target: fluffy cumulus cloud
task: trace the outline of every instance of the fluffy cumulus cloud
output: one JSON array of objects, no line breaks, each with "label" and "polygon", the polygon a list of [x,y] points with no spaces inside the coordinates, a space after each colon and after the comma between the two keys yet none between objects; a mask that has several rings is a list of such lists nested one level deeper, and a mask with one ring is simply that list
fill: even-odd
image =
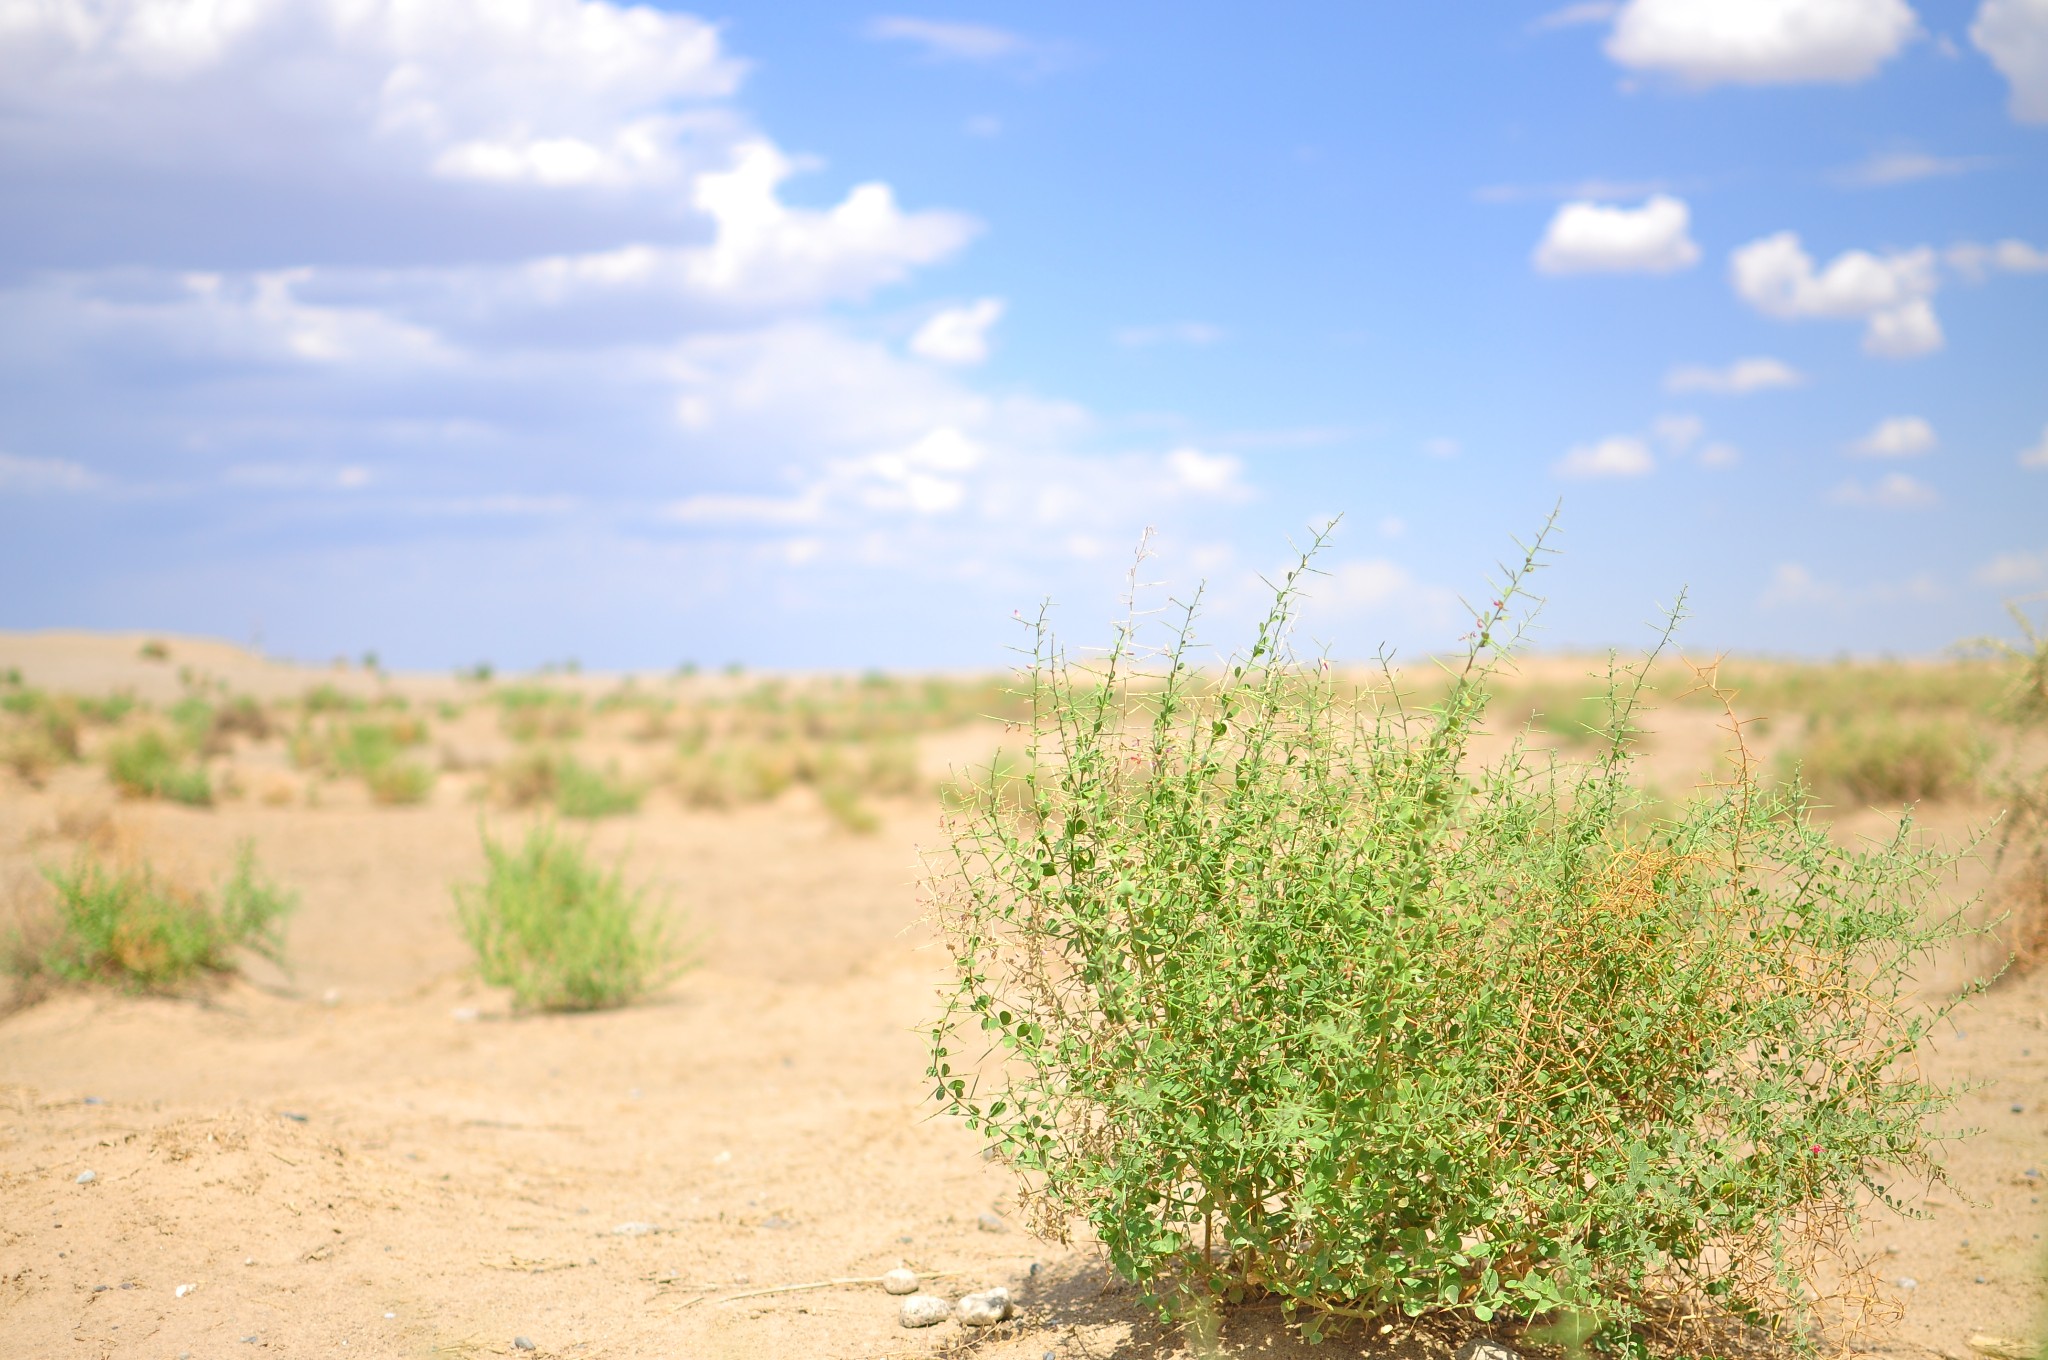
[{"label": "fluffy cumulus cloud", "polygon": [[948,308],[936,313],[920,326],[911,339],[910,346],[913,353],[937,363],[956,366],[979,364],[985,361],[989,353],[988,333],[1004,313],[1005,305],[1001,299],[986,298],[964,307]]},{"label": "fluffy cumulus cloud", "polygon": [[1984,0],[1969,31],[1972,41],[1988,57],[2010,84],[2010,113],[2018,122],[2048,123],[2048,0]]},{"label": "fluffy cumulus cloud", "polygon": [[1946,341],[1930,300],[1940,283],[1933,250],[1925,247],[1880,256],[1864,250],[1846,251],[1819,268],[1797,234],[1787,230],[1740,247],[1731,258],[1730,277],[1737,294],[1758,311],[1781,320],[1840,319],[1864,321],[1864,350],[1885,357],[1910,358],[1938,351]]},{"label": "fluffy cumulus cloud", "polygon": [[1660,193],[1636,208],[1585,201],[1565,203],[1554,215],[1532,258],[1537,269],[1550,275],[1604,272],[1664,274],[1684,269],[1699,261],[1700,251],[1689,235],[1690,210],[1682,200]]},{"label": "fluffy cumulus cloud", "polygon": [[717,27],[690,16],[587,0],[445,0],[428,6],[401,0],[242,0],[226,5],[185,0],[49,0],[10,7],[0,29],[0,137],[54,158],[109,157],[182,168],[320,159],[348,147],[384,160],[395,172],[554,186],[675,182],[688,171],[690,134],[703,124],[702,108],[736,89],[743,68],[723,51]]},{"label": "fluffy cumulus cloud", "polygon": [[[307,526],[308,551],[445,553],[484,529],[580,536],[588,562],[660,561],[659,579],[699,585],[761,563],[843,594],[861,570],[1017,584],[1028,598],[1059,562],[1128,542],[1155,513],[1171,527],[1223,523],[1253,491],[1239,457],[1189,446],[1100,450],[1089,413],[1066,402],[980,391],[962,372],[985,358],[1005,304],[989,297],[928,312],[905,346],[859,307],[968,247],[979,225],[964,214],[905,201],[864,166],[828,195],[790,192],[818,164],[779,145],[733,102],[746,73],[715,25],[684,14],[599,0],[232,0],[0,0],[0,169],[13,191],[0,223],[0,375],[1,494],[14,504],[139,491],[202,515],[219,503],[265,506],[249,523]],[[1014,59],[1036,50],[995,30],[904,21],[875,34],[950,60]],[[1156,338],[1205,344],[1214,331],[1184,326]],[[554,591],[576,573],[550,570],[534,587]],[[74,243],[80,220],[98,223],[90,246]]]},{"label": "fluffy cumulus cloud", "polygon": [[2016,551],[1999,554],[1985,562],[1971,575],[1977,584],[1997,589],[2034,586],[2048,580],[2048,551],[2035,552]]},{"label": "fluffy cumulus cloud", "polygon": [[1913,457],[1931,452],[1938,446],[1939,440],[1935,430],[1926,419],[1915,416],[1899,416],[1881,420],[1870,431],[1850,445],[1849,452],[1858,456],[1880,458],[1896,458]]},{"label": "fluffy cumulus cloud", "polygon": [[1722,367],[1694,364],[1674,366],[1665,376],[1665,390],[1675,393],[1705,393],[1721,395],[1745,395],[1757,392],[1798,387],[1806,382],[1805,376],[1785,362],[1765,355],[1737,359]]},{"label": "fluffy cumulus cloud", "polygon": [[1634,435],[1615,435],[1595,442],[1573,446],[1553,467],[1553,472],[1560,477],[1576,480],[1590,479],[1637,478],[1650,474],[1655,469],[1655,461],[1647,441]]},{"label": "fluffy cumulus cloud", "polygon": [[1617,16],[1605,48],[1611,59],[1630,69],[1665,75],[1695,87],[1730,84],[1854,83],[1871,77],[1919,31],[1916,15],[1903,0],[1629,0]]}]

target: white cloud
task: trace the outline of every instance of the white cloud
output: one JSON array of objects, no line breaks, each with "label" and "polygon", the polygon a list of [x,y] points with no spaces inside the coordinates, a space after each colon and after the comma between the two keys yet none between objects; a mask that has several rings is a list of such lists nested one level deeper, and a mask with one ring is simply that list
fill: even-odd
[{"label": "white cloud", "polygon": [[1929,300],[1938,285],[1933,251],[1926,247],[1880,256],[1861,250],[1844,251],[1819,272],[1796,232],[1783,231],[1738,248],[1731,258],[1731,280],[1738,295],[1762,313],[1782,319],[1863,319],[1866,324],[1864,349],[1888,357],[1914,357],[1940,349],[1945,341]]},{"label": "white cloud", "polygon": [[1904,416],[1883,419],[1869,432],[1850,446],[1850,453],[1866,457],[1891,458],[1911,457],[1928,453],[1938,446],[1938,436],[1929,422],[1918,416]]},{"label": "white cloud", "polygon": [[357,464],[335,466],[316,464],[253,463],[231,466],[222,478],[230,485],[270,489],[302,489],[356,491],[369,487],[377,479],[370,468]]},{"label": "white cloud", "polygon": [[1758,602],[1766,609],[1805,605],[1830,605],[1840,602],[1842,594],[1838,586],[1817,579],[1801,562],[1780,563],[1774,568],[1771,579]]},{"label": "white cloud", "polygon": [[1740,450],[1732,444],[1716,441],[1708,444],[1700,450],[1698,457],[1702,466],[1715,469],[1724,469],[1738,465],[1741,460]]},{"label": "white cloud", "polygon": [[398,0],[242,0],[220,5],[178,0],[50,0],[10,7],[0,29],[0,83],[14,112],[3,137],[57,156],[110,155],[191,171],[248,161],[322,163],[342,144],[415,173],[560,187],[675,181],[687,166],[681,148],[700,121],[688,108],[733,93],[744,68],[721,52],[718,28],[694,17],[591,0],[441,0],[423,7]]},{"label": "white cloud", "polygon": [[1837,182],[1854,187],[1885,187],[1915,182],[1931,178],[1956,176],[1985,168],[1995,163],[1995,158],[1987,156],[1965,156],[1943,157],[1915,151],[1896,151],[1874,154],[1859,164],[1837,172],[1834,177]]},{"label": "white cloud", "polygon": [[1220,327],[1207,323],[1195,321],[1183,321],[1174,323],[1127,327],[1119,330],[1115,337],[1119,344],[1129,347],[1146,347],[1170,343],[1203,346],[1222,340],[1224,333]]},{"label": "white cloud", "polygon": [[1885,509],[1915,509],[1926,508],[1938,503],[1939,497],[1930,486],[1904,473],[1890,473],[1869,485],[1853,480],[1843,482],[1830,493],[1830,500],[1840,505]]},{"label": "white cloud", "polygon": [[929,59],[949,61],[988,62],[1015,56],[1030,51],[1034,45],[1016,33],[988,25],[900,16],[881,16],[869,22],[866,31],[869,37],[879,40],[904,42],[916,47]]},{"label": "white cloud", "polygon": [[81,492],[94,490],[104,485],[105,479],[79,463],[70,460],[34,458],[0,452],[0,492],[26,493],[43,492]]},{"label": "white cloud", "polygon": [[1620,13],[1605,46],[1609,57],[1626,68],[1665,74],[1695,88],[1723,84],[1851,83],[1869,78],[1919,31],[1915,14],[1903,0],[1631,0]]},{"label": "white cloud", "polygon": [[985,361],[989,354],[988,332],[1003,315],[1006,304],[999,298],[986,298],[964,307],[944,309],[934,314],[916,331],[910,342],[911,351],[919,356],[939,363],[956,366],[974,365]]},{"label": "white cloud", "polygon": [[953,254],[973,235],[973,222],[954,213],[902,213],[886,183],[872,182],[855,186],[841,203],[824,212],[789,208],[780,201],[777,187],[795,168],[771,143],[757,140],[740,145],[731,170],[699,175],[693,195],[696,205],[714,218],[719,231],[710,249],[688,253],[686,267],[691,283],[709,293],[762,304],[860,292],[900,279],[914,267]]},{"label": "white cloud", "polygon": [[814,523],[820,518],[825,505],[821,488],[793,498],[743,494],[702,493],[683,498],[663,508],[663,518],[684,524],[782,526]]},{"label": "white cloud", "polygon": [[1984,0],[1970,29],[1971,39],[2008,81],[2010,88],[2009,111],[2016,121],[2032,123],[2048,122],[2048,0]]},{"label": "white cloud", "polygon": [[2048,580],[2048,551],[2036,552],[2015,551],[2000,554],[1982,564],[1973,574],[1972,580],[1981,585],[1997,588],[2028,587]]},{"label": "white cloud", "polygon": [[1593,443],[1574,446],[1552,469],[1556,475],[1569,479],[1630,478],[1646,475],[1654,470],[1655,462],[1646,442],[1637,436],[1615,435]]},{"label": "white cloud", "polygon": [[1683,201],[1660,193],[1634,209],[1585,201],[1565,203],[1554,216],[1532,258],[1539,271],[1552,274],[1599,272],[1668,273],[1689,267],[1699,259],[1700,251],[1688,235],[1689,209]]},{"label": "white cloud", "polygon": [[1960,241],[1945,252],[1946,261],[1956,272],[1972,282],[1981,282],[1993,272],[2018,273],[2048,273],[2048,248],[2036,247],[2025,241],[2008,238],[1991,245]]},{"label": "white cloud", "polygon": [[1315,598],[1337,609],[1373,608],[1401,600],[1416,590],[1416,580],[1405,567],[1387,558],[1356,559],[1334,564],[1328,569],[1327,584],[1318,581],[1312,588]]},{"label": "white cloud", "polygon": [[2023,468],[2034,470],[2048,470],[2048,426],[2044,426],[2041,437],[2036,443],[2020,452],[2017,458],[2018,464]]},{"label": "white cloud", "polygon": [[1797,387],[1807,382],[1805,376],[1784,362],[1767,356],[1739,358],[1722,368],[1699,365],[1674,366],[1664,377],[1665,390],[1675,393],[1696,392],[1726,395],[1744,395],[1756,392]]},{"label": "white cloud", "polygon": [[1651,434],[1672,456],[1682,455],[1691,449],[1705,433],[1705,422],[1694,414],[1669,414],[1658,417],[1652,424]]},{"label": "white cloud", "polygon": [[1172,451],[1166,457],[1166,464],[1178,486],[1198,495],[1217,497],[1234,497],[1243,495],[1244,489],[1239,479],[1243,470],[1241,460],[1229,455],[1208,454],[1191,447],[1183,447]]},{"label": "white cloud", "polygon": [[1531,23],[1530,28],[1539,31],[1604,23],[1614,18],[1621,8],[1620,0],[1580,0],[1544,14]]}]

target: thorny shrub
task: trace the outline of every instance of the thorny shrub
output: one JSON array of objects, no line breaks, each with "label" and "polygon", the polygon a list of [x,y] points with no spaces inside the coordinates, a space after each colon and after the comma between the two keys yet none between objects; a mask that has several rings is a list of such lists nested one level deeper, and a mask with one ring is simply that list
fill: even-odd
[{"label": "thorny shrub", "polygon": [[1901,1177],[1941,1177],[1931,1123],[1953,1098],[1916,1075],[1912,1055],[1939,1016],[1910,1003],[1910,966],[1964,928],[1935,895],[1951,859],[1921,848],[1908,822],[1888,841],[1848,850],[1812,820],[1801,793],[1759,777],[1740,745],[1729,778],[1662,812],[1631,782],[1633,720],[1644,667],[1612,666],[1603,746],[1585,762],[1539,757],[1520,745],[1486,766],[1468,754],[1494,672],[1522,636],[1517,618],[1544,539],[1511,571],[1428,708],[1405,703],[1392,680],[1363,692],[1292,656],[1287,635],[1319,539],[1282,585],[1250,648],[1216,671],[1198,671],[1194,603],[1150,666],[1130,623],[1096,664],[1070,662],[1040,616],[1022,690],[1030,705],[1018,798],[999,780],[951,818],[951,847],[928,881],[956,977],[929,1037],[932,1092],[1017,1170],[1033,1225],[1062,1240],[1084,1221],[1117,1269],[1169,1315],[1197,1321],[1241,1300],[1276,1297],[1312,1338],[1345,1318],[1547,1323],[1608,1348],[1691,1346],[1720,1324],[1810,1338],[1848,1228]]}]

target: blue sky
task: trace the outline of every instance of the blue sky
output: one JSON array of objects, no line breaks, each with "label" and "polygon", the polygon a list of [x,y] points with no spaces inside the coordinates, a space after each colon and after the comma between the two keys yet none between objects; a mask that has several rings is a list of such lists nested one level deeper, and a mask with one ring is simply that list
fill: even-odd
[{"label": "blue sky", "polygon": [[676,664],[983,666],[1002,663],[1013,611],[1050,595],[1076,638],[1101,638],[1141,531],[1157,529],[1147,579],[1208,586],[1225,642],[1306,527],[1342,513],[1308,631],[1344,656],[1445,646],[1489,565],[1563,499],[1542,646],[1628,645],[1682,586],[1690,591],[1689,648],[1922,653],[1998,625],[2003,600],[2048,586],[2048,0],[1655,0],[1565,5],[999,6],[904,10],[825,3],[646,9],[575,0],[51,0],[0,12],[0,173],[0,627],[116,627],[208,632],[310,659],[374,648],[395,665]]}]

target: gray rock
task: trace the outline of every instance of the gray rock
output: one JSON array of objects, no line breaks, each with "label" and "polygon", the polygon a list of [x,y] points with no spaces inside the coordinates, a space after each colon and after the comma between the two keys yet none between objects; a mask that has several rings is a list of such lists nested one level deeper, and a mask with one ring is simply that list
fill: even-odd
[{"label": "gray rock", "polygon": [[516,1336],[513,1340],[513,1347],[518,1350],[527,1351],[533,1351],[537,1349],[535,1343],[523,1336]]},{"label": "gray rock", "polygon": [[967,1295],[960,1300],[957,1311],[961,1324],[971,1327],[985,1327],[997,1325],[1014,1315],[1014,1305],[1008,1289],[1001,1286]]},{"label": "gray rock", "polygon": [[79,1173],[75,1179],[75,1183],[81,1185],[91,1183],[96,1180],[96,1173],[91,1170],[86,1170]]},{"label": "gray rock", "polygon": [[935,1325],[946,1320],[952,1314],[952,1306],[943,1298],[932,1294],[916,1293],[905,1298],[901,1306],[900,1317],[901,1325],[907,1328],[919,1328]]},{"label": "gray rock", "polygon": [[1460,1346],[1455,1354],[1455,1360],[1519,1360],[1516,1353],[1490,1338],[1482,1335],[1476,1335],[1469,1338]]},{"label": "gray rock", "polygon": [[1902,1290],[1913,1290],[1917,1288],[1917,1282],[1913,1277],[1901,1276],[1895,1282],[1896,1286]]},{"label": "gray rock", "polygon": [[906,1268],[897,1268],[886,1273],[882,1280],[884,1291],[891,1295],[900,1296],[916,1293],[919,1282],[916,1273]]},{"label": "gray rock", "polygon": [[993,1213],[982,1213],[977,1220],[977,1226],[980,1231],[991,1233],[1002,1233],[1007,1231],[1007,1225],[1001,1217]]}]

